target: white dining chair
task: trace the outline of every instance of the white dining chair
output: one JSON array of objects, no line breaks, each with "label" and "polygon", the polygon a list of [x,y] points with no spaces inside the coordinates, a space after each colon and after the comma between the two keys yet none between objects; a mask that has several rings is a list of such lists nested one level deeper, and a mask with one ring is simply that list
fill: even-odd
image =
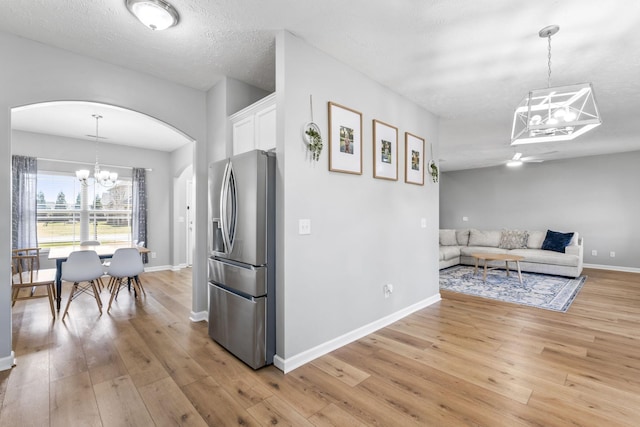
[{"label": "white dining chair", "polygon": [[75,251],[70,254],[66,261],[62,263],[61,279],[68,282],[72,282],[73,284],[65,310],[62,319],[67,315],[71,301],[75,299],[83,293],[88,294],[95,298],[101,315],[102,313],[102,304],[98,290],[98,281],[104,273],[100,259],[96,252],[92,250],[84,250],[80,251]]},{"label": "white dining chair", "polygon": [[117,296],[121,288],[130,284],[133,284],[135,297],[142,294],[147,295],[138,276],[144,272],[144,266],[139,252],[137,248],[120,248],[115,251],[110,264],[107,273],[111,277],[107,286],[111,291],[111,295],[107,311],[109,312],[113,301]]}]

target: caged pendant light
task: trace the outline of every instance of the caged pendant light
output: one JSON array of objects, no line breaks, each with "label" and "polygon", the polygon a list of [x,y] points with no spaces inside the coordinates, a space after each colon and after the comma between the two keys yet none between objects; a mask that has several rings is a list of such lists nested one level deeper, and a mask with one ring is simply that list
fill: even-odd
[{"label": "caged pendant light", "polygon": [[548,39],[548,75],[547,88],[532,90],[520,103],[516,109],[514,114],[511,138],[511,145],[546,142],[571,140],[593,129],[602,123],[591,83],[586,83],[555,87],[550,87],[551,73],[551,36],[556,34],[560,30],[556,24],[546,27],[539,31],[539,37]]}]

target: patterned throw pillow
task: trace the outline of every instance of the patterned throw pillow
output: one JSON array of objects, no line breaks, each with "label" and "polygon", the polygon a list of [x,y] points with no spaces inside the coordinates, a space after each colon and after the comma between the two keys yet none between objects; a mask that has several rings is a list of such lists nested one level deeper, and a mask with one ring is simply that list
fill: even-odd
[{"label": "patterned throw pillow", "polygon": [[501,239],[500,238],[499,248],[508,249],[513,249],[526,248],[528,239],[528,232],[519,230],[502,230]]}]

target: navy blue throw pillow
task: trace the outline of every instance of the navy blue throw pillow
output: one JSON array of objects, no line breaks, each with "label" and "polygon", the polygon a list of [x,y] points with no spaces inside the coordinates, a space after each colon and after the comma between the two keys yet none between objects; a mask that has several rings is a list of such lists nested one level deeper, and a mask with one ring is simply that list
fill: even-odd
[{"label": "navy blue throw pillow", "polygon": [[565,251],[565,247],[569,245],[574,234],[573,232],[569,233],[562,233],[548,230],[544,241],[542,245],[541,249],[546,250],[554,251],[564,253]]}]

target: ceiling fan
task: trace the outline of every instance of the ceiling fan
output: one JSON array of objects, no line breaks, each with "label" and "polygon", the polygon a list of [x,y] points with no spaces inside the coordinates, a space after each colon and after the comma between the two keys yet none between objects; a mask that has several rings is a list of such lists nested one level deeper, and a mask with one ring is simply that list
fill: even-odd
[{"label": "ceiling fan", "polygon": [[510,167],[516,167],[521,165],[526,162],[527,163],[540,163],[544,161],[544,160],[536,158],[531,156],[527,157],[522,157],[523,154],[519,152],[516,152],[512,158],[512,159],[506,162],[506,165]]}]

